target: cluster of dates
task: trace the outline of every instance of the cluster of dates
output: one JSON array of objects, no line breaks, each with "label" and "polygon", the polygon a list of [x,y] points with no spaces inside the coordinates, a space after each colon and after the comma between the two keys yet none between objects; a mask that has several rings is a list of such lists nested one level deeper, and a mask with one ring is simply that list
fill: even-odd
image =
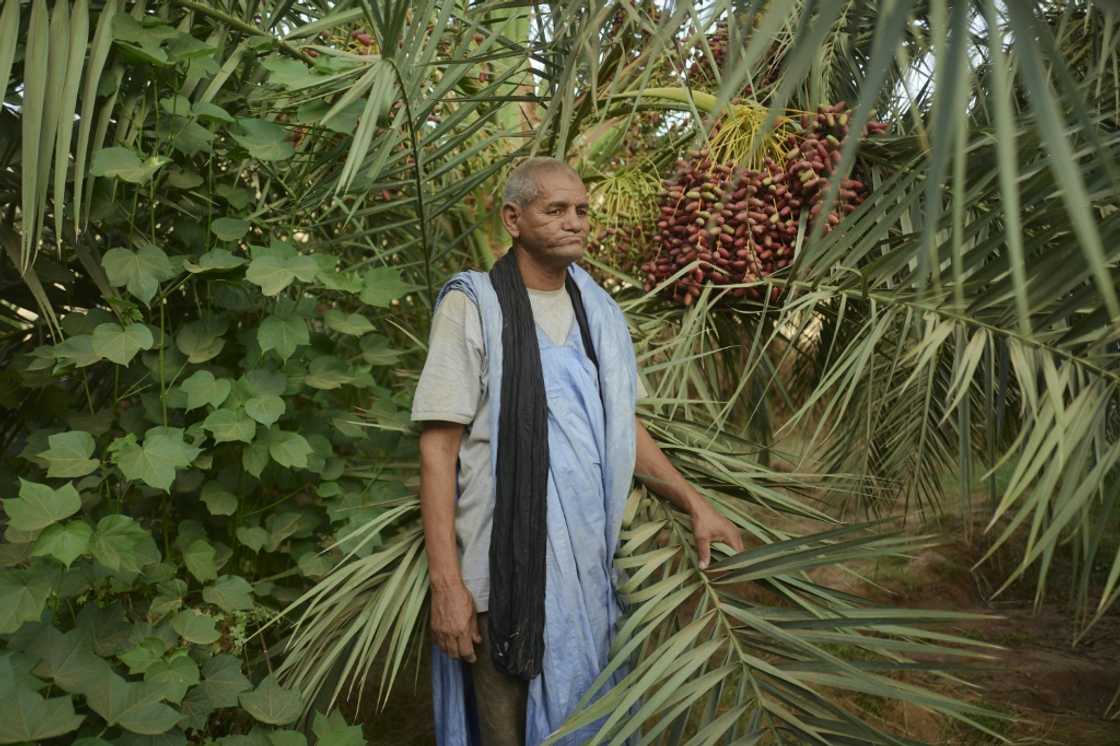
[{"label": "cluster of dates", "polygon": [[[724,77],[732,71],[728,66],[728,57],[731,46],[727,21],[719,21],[712,33],[707,35],[707,51],[698,47],[694,49],[687,61],[686,74],[689,86],[710,89],[717,88],[720,82],[713,70],[719,70]],[[782,50],[776,41],[765,54],[753,74],[754,86],[746,82],[739,90],[737,95],[761,100],[765,99],[764,92],[773,86],[781,74]],[[750,29],[742,28],[742,34],[748,34]],[[742,38],[739,42],[745,47],[746,38]]]},{"label": "cluster of dates", "polygon": [[[820,214],[830,178],[840,160],[843,143],[849,134],[844,103],[820,107],[816,113],[803,115],[800,131],[787,137],[784,160],[766,159],[762,169],[738,169],[712,161],[704,150],[691,154],[690,158],[678,161],[675,177],[665,180],[653,251],[643,266],[646,292],[699,259],[699,264],[683,274],[668,288],[676,300],[690,306],[705,285],[737,285],[754,282],[788,266],[792,262],[802,214],[807,214],[805,236],[813,230],[815,221],[824,220],[823,232],[830,231],[863,201],[867,193],[861,180],[847,179],[841,182],[838,197],[827,214]],[[729,296],[763,301],[764,287],[732,287]],[[888,125],[872,121],[864,128],[863,135],[883,133]],[[771,287],[771,303],[780,302],[781,288]]]}]

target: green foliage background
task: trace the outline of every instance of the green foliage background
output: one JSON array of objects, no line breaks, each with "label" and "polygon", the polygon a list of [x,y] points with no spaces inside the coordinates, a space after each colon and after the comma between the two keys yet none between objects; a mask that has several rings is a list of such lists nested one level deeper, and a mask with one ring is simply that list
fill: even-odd
[{"label": "green foliage background", "polygon": [[[342,233],[336,222],[316,225],[329,210],[317,210],[308,149],[298,156],[290,124],[278,123],[276,97],[286,90],[348,74],[358,63],[325,56],[314,70],[279,53],[272,37],[233,37],[201,15],[134,6],[129,15],[112,3],[94,10],[78,5],[69,23],[95,26],[80,138],[93,138],[87,172],[54,175],[65,196],[51,207],[61,251],[36,255],[27,287],[6,271],[6,309],[28,308],[21,295],[40,291],[57,314],[9,327],[4,375],[6,524],[2,578],[5,600],[0,633],[6,636],[0,742],[37,741],[66,733],[127,744],[141,735],[185,743],[185,734],[250,733],[256,741],[288,744],[304,739],[292,726],[303,712],[303,698],[266,674],[278,662],[265,639],[249,636],[312,581],[325,575],[354,530],[408,492],[394,464],[412,459],[415,442],[403,437],[409,393],[393,370],[416,347],[394,327],[424,314],[397,299],[416,288],[402,277],[402,255],[397,249],[364,252],[330,240]],[[22,116],[29,116],[35,70],[31,67],[46,6],[23,8],[20,54],[26,83]],[[335,153],[349,142],[363,108],[342,105],[316,134]],[[336,715],[313,722],[319,743],[363,743],[360,732]],[[313,100],[281,116],[315,127],[331,112]],[[5,233],[12,267],[20,264],[11,227]],[[358,407],[385,426],[372,431],[359,419]],[[51,9],[50,24],[65,24],[66,5]],[[100,128],[90,127],[89,110],[104,112]],[[205,94],[199,81],[226,80]],[[7,2],[5,25],[21,5]]]}]

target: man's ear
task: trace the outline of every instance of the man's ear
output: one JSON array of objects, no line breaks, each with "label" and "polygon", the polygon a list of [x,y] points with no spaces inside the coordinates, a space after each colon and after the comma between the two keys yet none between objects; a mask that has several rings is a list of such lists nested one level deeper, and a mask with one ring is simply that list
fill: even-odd
[{"label": "man's ear", "polygon": [[501,219],[507,231],[514,239],[518,239],[520,231],[517,224],[520,212],[519,208],[515,205],[510,203],[505,203],[501,209]]}]

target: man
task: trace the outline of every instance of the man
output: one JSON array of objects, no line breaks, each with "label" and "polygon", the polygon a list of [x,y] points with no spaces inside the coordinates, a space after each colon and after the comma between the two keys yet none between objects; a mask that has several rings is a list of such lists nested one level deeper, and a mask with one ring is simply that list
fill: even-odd
[{"label": "man", "polygon": [[[432,589],[433,683],[437,733],[441,746],[517,746],[538,744],[566,720],[607,663],[611,639],[620,611],[615,594],[613,555],[617,545],[622,509],[635,472],[647,486],[690,515],[702,569],[709,563],[711,543],[721,540],[741,552],[741,535],[673,467],[635,416],[634,404],[639,392],[633,349],[623,315],[611,298],[575,263],[582,257],[589,231],[587,190],[578,175],[560,160],[533,157],[512,170],[500,214],[514,244],[490,273],[460,273],[443,288],[433,320],[428,357],[414,400],[412,419],[424,423],[421,439],[421,503]],[[565,739],[568,744],[583,743],[596,728],[592,725]]]}]

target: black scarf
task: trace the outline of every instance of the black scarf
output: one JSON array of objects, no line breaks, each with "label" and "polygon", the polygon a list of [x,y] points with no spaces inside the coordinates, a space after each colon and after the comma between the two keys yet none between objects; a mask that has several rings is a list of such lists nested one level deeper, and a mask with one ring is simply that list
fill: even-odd
[{"label": "black scarf", "polygon": [[[527,291],[515,257],[512,247],[495,265],[489,274],[502,312],[502,369],[495,483],[496,494],[489,554],[490,588],[488,620],[492,654],[497,670],[529,681],[541,672],[544,647],[544,635],[547,526],[546,516],[549,463],[547,404],[534,318]],[[580,291],[569,273],[565,280],[587,356],[598,367]]]}]

